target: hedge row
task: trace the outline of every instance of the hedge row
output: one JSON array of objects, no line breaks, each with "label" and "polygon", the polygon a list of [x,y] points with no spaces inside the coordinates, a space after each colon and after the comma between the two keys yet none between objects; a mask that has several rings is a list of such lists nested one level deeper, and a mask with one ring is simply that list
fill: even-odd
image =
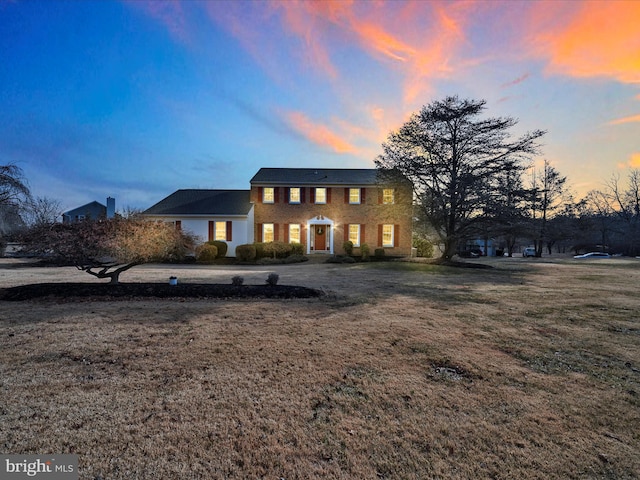
[{"label": "hedge row", "polygon": [[235,251],[237,260],[243,262],[249,262],[265,258],[282,259],[286,258],[292,255],[304,255],[304,245],[299,243],[288,243],[277,241],[273,242],[246,244],[237,246]]}]

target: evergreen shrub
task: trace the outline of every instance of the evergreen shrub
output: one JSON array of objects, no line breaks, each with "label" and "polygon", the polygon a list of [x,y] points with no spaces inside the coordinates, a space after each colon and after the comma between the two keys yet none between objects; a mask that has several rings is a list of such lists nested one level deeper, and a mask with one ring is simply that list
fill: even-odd
[{"label": "evergreen shrub", "polygon": [[196,255],[196,261],[199,263],[213,263],[217,257],[218,251],[217,246],[206,243],[205,244],[198,246],[195,251]]},{"label": "evergreen shrub", "polygon": [[244,244],[242,245],[238,245],[235,250],[236,256],[237,261],[242,262],[251,262],[256,260],[257,255],[256,248],[255,244]]},{"label": "evergreen shrub", "polygon": [[216,258],[221,258],[226,256],[228,250],[228,246],[226,242],[217,240],[212,240],[214,241],[208,241],[207,244],[213,245],[217,247],[218,251],[218,257]]}]

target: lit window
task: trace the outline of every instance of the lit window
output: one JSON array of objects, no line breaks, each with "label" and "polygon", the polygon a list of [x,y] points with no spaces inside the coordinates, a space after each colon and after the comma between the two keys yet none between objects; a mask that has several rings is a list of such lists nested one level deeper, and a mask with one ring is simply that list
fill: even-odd
[{"label": "lit window", "polygon": [[300,203],[301,199],[300,190],[300,188],[290,188],[289,191],[289,203]]},{"label": "lit window", "polygon": [[300,238],[301,240],[301,225],[299,224],[290,224],[289,227],[289,239],[290,243],[301,243]]},{"label": "lit window", "polygon": [[360,192],[360,188],[350,188],[349,191],[349,203],[352,204],[360,204],[361,202]]},{"label": "lit window", "polygon": [[263,203],[274,203],[275,201],[275,197],[274,188],[272,187],[265,187],[263,190]]},{"label": "lit window", "polygon": [[274,240],[274,224],[272,223],[266,223],[264,224],[263,225],[263,242],[267,243],[268,242],[273,242]]},{"label": "lit window", "polygon": [[393,204],[394,202],[394,189],[390,188],[386,189],[383,189],[383,204]]},{"label": "lit window", "polygon": [[215,224],[215,240],[224,241],[226,241],[227,236],[226,227],[226,221],[216,221]]},{"label": "lit window", "polygon": [[358,224],[349,224],[348,229],[348,237],[349,241],[351,241],[355,247],[360,246],[360,225]]},{"label": "lit window", "polygon": [[322,187],[323,188],[315,188],[315,203],[320,204],[325,204],[327,199],[327,192],[326,188]]},{"label": "lit window", "polygon": [[382,246],[387,247],[394,247],[394,224],[384,224],[382,228]]}]

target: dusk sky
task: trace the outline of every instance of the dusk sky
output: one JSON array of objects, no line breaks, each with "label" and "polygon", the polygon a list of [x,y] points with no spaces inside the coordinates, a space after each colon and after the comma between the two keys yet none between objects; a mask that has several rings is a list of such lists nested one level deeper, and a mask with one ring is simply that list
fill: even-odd
[{"label": "dusk sky", "polygon": [[15,163],[23,169],[34,195],[59,199],[65,210],[113,195],[119,210],[128,207],[147,208],[179,188],[249,188],[249,180],[260,167],[373,168],[383,140],[422,106],[449,95],[487,100],[487,116],[512,116],[520,121],[514,134],[537,129],[548,130],[539,163],[546,159],[565,176],[577,196],[599,187],[616,173],[625,178],[629,168],[640,168],[640,1],[376,1],[112,1],[0,0],[0,164]]}]

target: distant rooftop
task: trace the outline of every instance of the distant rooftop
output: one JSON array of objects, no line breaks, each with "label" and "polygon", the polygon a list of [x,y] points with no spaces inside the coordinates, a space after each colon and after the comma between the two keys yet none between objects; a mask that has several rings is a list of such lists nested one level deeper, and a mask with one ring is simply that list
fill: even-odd
[{"label": "distant rooftop", "polygon": [[251,209],[250,196],[249,190],[221,190],[199,189],[180,189],[170,195],[143,212],[144,215],[247,215]]}]

